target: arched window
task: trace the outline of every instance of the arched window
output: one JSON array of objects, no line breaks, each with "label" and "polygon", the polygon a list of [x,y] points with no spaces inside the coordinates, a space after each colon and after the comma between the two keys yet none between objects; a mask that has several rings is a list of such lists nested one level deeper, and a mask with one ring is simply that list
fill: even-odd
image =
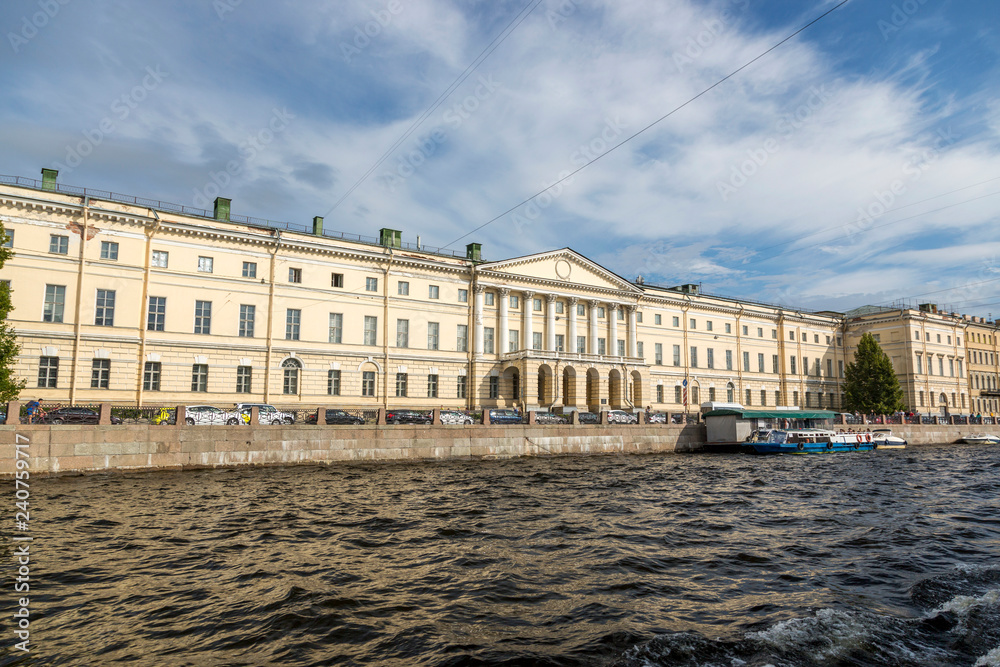
[{"label": "arched window", "polygon": [[728,383],[726,388],[727,394],[727,402],[732,403],[734,402],[734,396],[735,388],[733,383]]},{"label": "arched window", "polygon": [[290,395],[297,395],[299,384],[299,372],[303,365],[296,358],[289,358],[282,362],[283,376],[283,394]]}]

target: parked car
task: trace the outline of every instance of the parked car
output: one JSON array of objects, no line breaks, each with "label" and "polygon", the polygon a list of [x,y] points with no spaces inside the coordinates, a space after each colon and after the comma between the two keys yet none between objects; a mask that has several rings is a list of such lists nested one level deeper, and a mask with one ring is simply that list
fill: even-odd
[{"label": "parked car", "polygon": [[0,411],[0,424],[5,424],[6,422],[6,412],[4,411]]},{"label": "parked car", "polygon": [[191,406],[186,406],[186,412],[185,423],[188,425],[234,425],[242,423],[245,424],[249,423],[249,415],[234,410],[228,411],[214,406],[206,405],[195,405]]},{"label": "parked car", "polygon": [[386,412],[386,422],[389,424],[432,424],[432,415],[429,413],[411,410],[392,410]]},{"label": "parked car", "polygon": [[608,423],[633,424],[638,424],[638,418],[636,414],[627,412],[622,410],[610,410],[608,413]]},{"label": "parked car", "polygon": [[[63,407],[47,411],[42,417],[38,423],[55,425],[62,424],[99,424],[99,412],[90,408],[76,407]],[[111,415],[111,424],[122,424],[121,418]]]},{"label": "parked car", "polygon": [[161,408],[151,419],[151,423],[155,425],[172,425],[176,423],[176,409]]},{"label": "parked car", "polygon": [[578,414],[578,422],[581,424],[598,424],[600,420],[599,416],[597,413],[581,411]]},{"label": "parked car", "polygon": [[489,413],[490,417],[490,422],[494,424],[518,424],[522,423],[522,419],[520,413],[512,409],[491,409]]},{"label": "parked car", "polygon": [[536,424],[565,424],[569,421],[565,416],[550,412],[536,412],[535,417]]},{"label": "parked car", "polygon": [[245,414],[248,420],[251,408],[257,407],[259,412],[258,424],[292,424],[296,421],[294,414],[283,411],[279,411],[274,405],[258,403],[236,403],[235,410]]},{"label": "parked car", "polygon": [[[363,425],[365,421],[362,417],[356,416],[339,409],[327,409],[325,412],[325,421],[326,425],[337,424]],[[305,419],[305,423],[316,425],[318,420],[317,413],[311,413]]]},{"label": "parked car", "polygon": [[442,424],[458,424],[469,425],[473,424],[473,419],[469,415],[456,411],[441,411],[440,418]]},{"label": "parked car", "polygon": [[654,424],[666,424],[666,413],[656,412],[647,413],[647,423]]}]

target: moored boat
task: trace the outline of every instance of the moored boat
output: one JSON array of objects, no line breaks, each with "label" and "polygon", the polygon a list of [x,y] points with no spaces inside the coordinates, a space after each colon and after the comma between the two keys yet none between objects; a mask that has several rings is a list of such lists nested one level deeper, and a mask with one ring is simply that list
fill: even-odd
[{"label": "moored boat", "polygon": [[961,441],[967,444],[1000,444],[1000,437],[988,434],[970,434],[961,438]]},{"label": "moored boat", "polygon": [[865,451],[870,451],[875,448],[873,433],[838,433],[830,430],[818,429],[775,429],[770,431],[764,439],[744,443],[744,450],[751,453],[764,454],[808,454]]},{"label": "moored boat", "polygon": [[902,438],[893,435],[891,429],[875,429],[872,433],[873,442],[876,449],[902,449],[906,447],[906,441]]}]

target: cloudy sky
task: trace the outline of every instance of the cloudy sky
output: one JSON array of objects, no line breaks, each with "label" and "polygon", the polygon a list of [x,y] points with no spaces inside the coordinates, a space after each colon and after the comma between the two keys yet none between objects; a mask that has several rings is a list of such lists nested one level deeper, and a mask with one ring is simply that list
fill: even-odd
[{"label": "cloudy sky", "polygon": [[403,230],[404,240],[455,248],[480,241],[489,260],[569,246],[625,277],[660,284],[700,283],[709,292],[814,309],[847,309],[861,305],[932,301],[969,314],[1000,313],[1000,20],[995,0],[851,0],[765,55],[776,44],[837,5],[839,1],[735,0],[492,0],[181,0],[142,3],[108,0],[5,0],[0,7],[4,44],[0,45],[0,174],[37,177],[42,166],[60,169],[60,182],[208,208],[217,194],[233,199],[233,213],[307,225],[313,216],[324,215],[327,229],[373,236],[384,226]]}]

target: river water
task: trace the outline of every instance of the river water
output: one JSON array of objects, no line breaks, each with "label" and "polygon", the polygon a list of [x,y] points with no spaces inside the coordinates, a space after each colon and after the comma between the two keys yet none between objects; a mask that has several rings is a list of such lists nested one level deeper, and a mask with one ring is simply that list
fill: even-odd
[{"label": "river water", "polygon": [[[943,445],[826,456],[673,455],[613,456],[199,471],[37,479],[32,481],[32,653],[15,652],[9,620],[14,593],[5,595],[2,665],[611,665],[615,666],[1000,665],[1000,446]],[[5,557],[4,582],[14,574]]]}]

